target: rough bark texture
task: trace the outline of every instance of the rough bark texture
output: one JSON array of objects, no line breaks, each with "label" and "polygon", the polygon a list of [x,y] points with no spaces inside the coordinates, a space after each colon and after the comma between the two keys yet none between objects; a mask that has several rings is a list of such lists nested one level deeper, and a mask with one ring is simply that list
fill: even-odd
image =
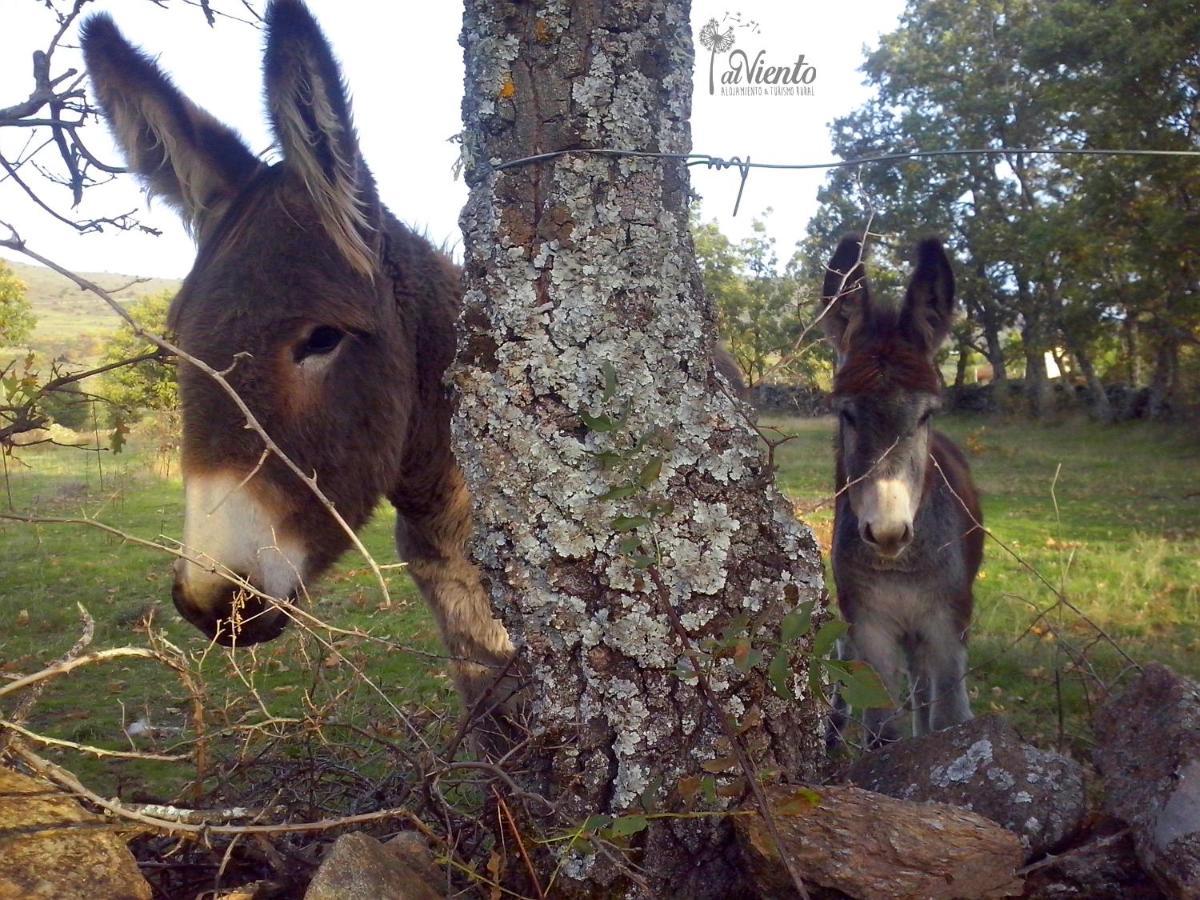
[{"label": "rough bark texture", "polygon": [[[819,550],[775,486],[754,436],[713,372],[714,312],[702,289],[688,229],[689,179],[680,162],[577,155],[497,172],[495,164],[537,153],[575,147],[616,147],[688,153],[693,54],[687,4],[678,0],[514,4],[468,0],[463,36],[466,61],[464,156],[471,196],[461,218],[465,243],[465,306],[453,381],[460,395],[454,425],[455,449],[477,503],[474,553],[530,677],[531,759],[518,777],[524,786],[558,802],[557,829],[599,813],[680,808],[680,779],[705,775],[701,763],[731,756],[719,722],[706,703],[665,604],[673,607],[692,644],[720,634],[737,616],[749,618],[741,630],[772,657],[782,615],[809,599],[823,612]],[[746,672],[709,651],[703,664],[720,705],[741,724],[751,758],[775,779],[807,776],[822,753],[820,710],[805,692],[803,652],[794,654],[796,701],[775,695],[761,666]],[[661,895],[716,896],[734,888],[732,828],[719,818],[658,821],[632,839],[648,886]],[[554,889],[569,893],[621,892],[629,885],[609,857],[564,848]],[[640,476],[648,486],[608,500],[602,496]],[[661,564],[639,569],[638,555],[660,556]],[[620,546],[630,536],[642,541],[640,551]],[[737,772],[716,777],[730,787]]]},{"label": "rough bark texture", "polygon": [[[902,801],[849,786],[825,786],[810,791],[820,799],[813,806],[784,786],[769,789],[786,852],[793,858],[807,886],[833,890],[854,899],[922,900],[1019,896],[1023,888],[1016,872],[1024,855],[1018,837],[979,815],[945,804]],[[736,826],[761,897],[786,898],[796,896],[776,849],[759,815],[738,818]]]},{"label": "rough bark texture", "polygon": [[1097,712],[1094,724],[1097,743],[1093,758],[1105,781],[1105,807],[1108,813],[1130,825],[1139,860],[1169,898],[1200,898],[1200,684],[1180,676],[1164,665],[1147,664],[1140,678],[1122,693],[1108,700]]},{"label": "rough bark texture", "polygon": [[1082,768],[1070,758],[1023,743],[1012,727],[1000,716],[983,716],[932,734],[891,744],[862,756],[851,768],[846,779],[860,787],[905,800],[932,801],[958,806],[979,813],[1021,836],[1028,860],[1040,857],[1071,837],[1079,827],[1087,809]]},{"label": "rough bark texture", "polygon": [[1099,421],[1106,423],[1112,422],[1113,412],[1104,384],[1096,370],[1094,362],[1083,341],[1071,340],[1071,350],[1079,366],[1080,371],[1086,380],[1091,415]]},{"label": "rough bark texture", "polygon": [[1056,857],[1050,857],[1031,871],[1025,878],[1025,900],[1163,900],[1164,895],[1158,890],[1153,881],[1139,866],[1132,837],[1125,831],[1098,837],[1084,845],[1073,848]]}]

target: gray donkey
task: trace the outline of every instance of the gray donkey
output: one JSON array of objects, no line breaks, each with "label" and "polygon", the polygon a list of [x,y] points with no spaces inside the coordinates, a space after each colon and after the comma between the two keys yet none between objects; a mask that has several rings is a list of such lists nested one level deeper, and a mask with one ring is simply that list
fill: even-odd
[{"label": "gray donkey", "polygon": [[[915,269],[900,309],[877,303],[867,281],[861,236],[844,236],[827,268],[821,312],[825,334],[838,355],[833,394],[839,422],[835,441],[837,494],[832,555],[839,607],[850,629],[841,649],[843,657],[867,661],[880,675],[897,709],[903,706],[905,674],[912,694],[914,732],[919,735],[971,719],[966,683],[966,640],[972,612],[972,585],[983,556],[982,516],[967,461],[950,439],[932,428],[932,418],[940,406],[941,380],[933,361],[950,328],[955,302],[955,282],[949,260],[939,240],[929,239],[918,244]],[[865,717],[868,745],[898,739],[897,711],[869,710]],[[846,719],[840,700],[835,706],[831,742],[836,743]]]}]

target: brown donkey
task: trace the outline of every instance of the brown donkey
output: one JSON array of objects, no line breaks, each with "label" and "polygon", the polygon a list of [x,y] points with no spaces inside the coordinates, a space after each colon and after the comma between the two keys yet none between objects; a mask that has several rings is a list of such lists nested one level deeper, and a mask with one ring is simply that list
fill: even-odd
[{"label": "brown donkey", "polygon": [[[284,453],[316,481],[351,527],[359,528],[385,494],[397,509],[397,548],[432,609],[449,654],[474,661],[457,665],[457,683],[468,698],[477,695],[513,654],[508,636],[494,615],[464,546],[470,531],[470,500],[450,448],[450,398],[441,378],[454,353],[454,325],[460,305],[458,272],[449,260],[395,219],[382,204],[358,146],[338,65],[314,20],[299,0],[274,0],[266,11],[265,94],[281,159],[271,166],[260,161],[233,132],[183,96],[149,58],[127,43],[108,16],[91,17],[83,30],[83,47],[97,96],[132,169],[177,209],[198,241],[198,257],[171,309],[170,323],[181,349],[222,372]],[[222,643],[269,641],[285,627],[291,602],[351,544],[349,538],[311,491],[274,456],[259,464],[264,446],[217,383],[193,366],[181,363],[186,550],[201,562],[179,562],[172,597],[182,616]],[[222,573],[235,573],[282,605],[244,596]]]},{"label": "brown donkey", "polygon": [[[866,276],[860,236],[843,237],[824,277],[822,324],[838,356],[833,395],[840,422],[835,442],[837,491],[832,558],[840,610],[850,627],[842,656],[868,662],[882,678],[897,708],[903,706],[905,673],[912,696],[914,732],[919,735],[971,719],[966,683],[966,639],[972,612],[972,585],[983,556],[982,516],[966,460],[958,448],[930,424],[940,404],[940,379],[933,361],[950,328],[955,302],[955,283],[949,260],[939,240],[929,238],[918,245],[916,265],[900,310],[875,302]],[[864,718],[869,744],[897,739],[896,711],[871,709]],[[834,740],[845,721],[840,706],[834,715]]]}]

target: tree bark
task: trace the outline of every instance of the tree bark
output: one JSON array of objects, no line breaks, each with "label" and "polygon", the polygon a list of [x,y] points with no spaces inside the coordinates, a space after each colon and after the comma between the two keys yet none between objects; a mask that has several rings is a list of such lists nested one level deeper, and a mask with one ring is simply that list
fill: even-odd
[{"label": "tree bark", "polygon": [[1174,390],[1177,383],[1178,349],[1178,340],[1164,333],[1160,338],[1157,346],[1154,369],[1150,384],[1149,410],[1148,414],[1151,419],[1165,419],[1171,415]]},{"label": "tree bark", "polygon": [[[714,372],[715,314],[703,291],[688,228],[689,178],[680,161],[576,154],[502,170],[499,162],[564,148],[610,147],[688,153],[693,53],[685,0],[579,0],[556,4],[467,0],[463,36],[466,66],[464,158],[470,197],[463,213],[466,294],[452,381],[458,392],[454,447],[475,498],[474,554],[527,674],[528,743],[511,772],[517,786],[554,802],[555,811],[530,803],[521,826],[545,835],[579,828],[592,814],[732,808],[745,790],[729,741],[695,671],[741,731],[737,738],[762,774],[774,781],[810,776],[822,753],[821,707],[807,690],[807,637],[791,653],[796,700],[775,694],[764,667],[778,651],[780,618],[806,600],[823,615],[820,552],[777,489],[743,410],[721,390]],[[655,819],[629,839],[633,877],[619,852],[598,853],[569,840],[530,846],[534,869],[555,870],[555,895],[733,896],[742,887],[728,818]],[[695,790],[706,776],[717,791]]]},{"label": "tree bark", "polygon": [[[845,785],[826,785],[798,792],[780,786],[767,789],[777,814],[784,849],[809,884],[835,892],[834,896],[920,900],[1021,896],[1021,878],[1017,875],[1024,853],[1019,836],[977,813],[944,803],[907,801]],[[759,815],[746,815],[735,824],[762,897],[794,898],[777,848]]]},{"label": "tree bark", "polygon": [[1023,321],[1021,329],[1025,363],[1025,391],[1031,415],[1035,418],[1042,418],[1050,409],[1050,390],[1044,356],[1045,348],[1041,319],[1039,314],[1033,307],[1031,292],[1022,286],[1020,290]]},{"label": "tree bark", "polygon": [[1096,371],[1094,363],[1085,343],[1064,330],[1064,336],[1071,352],[1086,382],[1091,416],[1101,422],[1107,423],[1113,421],[1113,411],[1104,386]]},{"label": "tree bark", "polygon": [[1126,311],[1122,327],[1127,368],[1127,375],[1130,389],[1136,389],[1141,386],[1143,379],[1141,358],[1140,354],[1139,325],[1136,317],[1132,312]]},{"label": "tree bark", "polygon": [[961,335],[957,343],[957,356],[953,388],[956,393],[962,390],[966,382],[966,375],[971,354],[969,336]]}]

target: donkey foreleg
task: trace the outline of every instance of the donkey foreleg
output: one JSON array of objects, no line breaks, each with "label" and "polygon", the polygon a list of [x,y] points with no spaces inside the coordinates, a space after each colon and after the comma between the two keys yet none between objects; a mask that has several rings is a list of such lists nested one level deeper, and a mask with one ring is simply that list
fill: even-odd
[{"label": "donkey foreleg", "polygon": [[468,708],[486,694],[501,707],[505,706],[515,691],[517,679],[511,665],[514,649],[505,628],[494,615],[478,569],[467,555],[466,542],[470,530],[469,501],[465,489],[457,484],[457,489],[444,503],[417,511],[397,506],[396,542],[398,551],[434,616],[446,651],[451,657],[456,684]]},{"label": "donkey foreleg", "polygon": [[922,646],[924,659],[913,669],[920,672],[919,679],[927,684],[930,697],[928,703],[927,730],[937,731],[971,719],[972,715],[966,682],[967,664],[967,652],[961,632],[948,623],[938,622],[925,636]]},{"label": "donkey foreleg", "polygon": [[893,708],[865,710],[863,717],[868,748],[900,740],[897,722],[902,713],[904,704],[905,663],[903,649],[894,628],[874,617],[866,615],[850,625],[849,638],[854,657],[869,664],[881,678],[893,703]]}]

